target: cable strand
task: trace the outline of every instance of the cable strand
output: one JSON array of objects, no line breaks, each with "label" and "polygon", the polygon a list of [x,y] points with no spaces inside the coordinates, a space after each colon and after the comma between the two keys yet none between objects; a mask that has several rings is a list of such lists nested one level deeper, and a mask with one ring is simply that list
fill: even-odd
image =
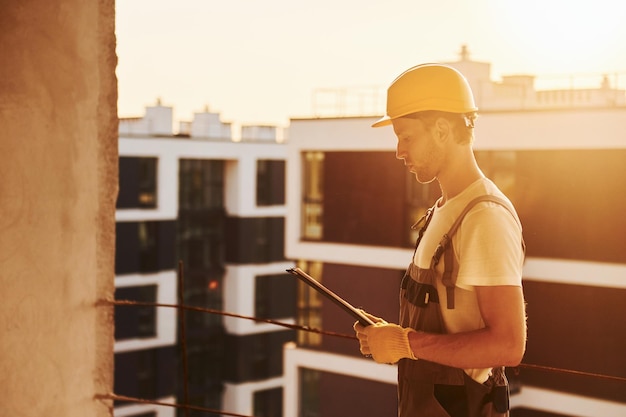
[{"label": "cable strand", "polygon": [[198,411],[224,416],[241,417],[255,417],[253,416],[228,412],[196,406],[183,404],[169,403],[133,397],[111,393],[106,394],[96,394],[94,398],[101,400],[106,400],[125,401],[145,404],[149,404],[176,408],[185,410],[186,414],[189,410]]},{"label": "cable strand", "polygon": [[322,334],[332,336],[358,340],[356,336],[340,333],[322,330],[305,326],[282,322],[270,319],[266,319],[242,315],[222,311],[214,309],[200,307],[163,303],[145,302],[129,300],[108,300],[99,302],[99,304],[109,304],[122,306],[127,305],[162,307],[182,309],[189,311],[201,312],[237,318],[250,320],[258,322],[262,322],[280,326],[292,329]]}]

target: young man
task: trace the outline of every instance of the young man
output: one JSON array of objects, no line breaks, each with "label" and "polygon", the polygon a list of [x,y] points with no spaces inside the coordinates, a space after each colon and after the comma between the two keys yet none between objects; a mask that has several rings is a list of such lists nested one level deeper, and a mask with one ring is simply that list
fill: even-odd
[{"label": "young man", "polygon": [[379,363],[398,363],[399,416],[464,417],[508,415],[508,389],[503,367],[519,365],[524,353],[526,340],[526,320],[521,280],[524,257],[524,247],[520,222],[513,206],[496,185],[484,176],[477,164],[472,149],[474,123],[477,110],[470,87],[463,75],[451,67],[437,64],[424,64],[409,69],[399,76],[388,89],[386,115],[372,126],[392,125],[397,139],[397,156],[421,184],[438,180],[443,194],[422,220],[416,250],[401,285],[399,325],[372,316],[376,324],[364,328],[357,322],[354,326],[363,355],[370,355]]}]

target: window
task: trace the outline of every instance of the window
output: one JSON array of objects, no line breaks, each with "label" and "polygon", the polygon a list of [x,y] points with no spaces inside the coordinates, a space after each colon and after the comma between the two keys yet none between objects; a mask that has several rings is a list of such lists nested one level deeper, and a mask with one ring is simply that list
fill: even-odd
[{"label": "window", "polygon": [[206,209],[211,208],[219,209],[223,207],[224,201],[224,161],[218,160],[181,159],[179,165],[179,209],[198,209],[202,208]]},{"label": "window", "polygon": [[156,222],[139,222],[138,225],[139,247],[140,271],[155,271],[159,268],[157,266],[158,252],[158,226]]},{"label": "window", "polygon": [[137,387],[140,398],[153,398],[158,395],[157,382],[158,367],[156,350],[152,349],[142,350],[137,352],[137,357],[138,361],[137,366]]},{"label": "window", "polygon": [[139,158],[139,185],[138,200],[140,208],[153,208],[157,206],[157,158]]},{"label": "window", "polygon": [[[176,346],[127,351],[115,354],[114,373],[114,392],[137,398],[154,399],[172,395],[176,390]],[[115,401],[116,406],[129,403],[123,401]],[[143,408],[139,413],[147,411]]]},{"label": "window", "polygon": [[260,206],[281,205],[285,205],[285,161],[279,160],[257,160],[257,167],[256,190],[256,204]]},{"label": "window", "polygon": [[239,383],[257,381],[281,376],[283,372],[283,361],[282,352],[284,344],[295,340],[295,331],[291,330],[266,332],[244,335],[226,334],[220,346],[223,348],[223,358],[217,365],[223,368],[222,380],[232,383]]},{"label": "window", "polygon": [[254,414],[255,417],[282,417],[282,404],[283,388],[274,388],[271,389],[254,392],[253,404]]},{"label": "window", "polygon": [[119,177],[120,189],[117,204],[117,208],[123,209],[132,208],[157,208],[157,170],[158,158],[134,157],[120,157],[119,162]]},{"label": "window", "polygon": [[[334,151],[323,154],[323,175],[324,181],[319,182],[322,197],[319,201],[319,227],[321,234],[319,238],[326,242],[366,245],[402,247],[407,247],[406,236],[407,230],[412,223],[406,223],[405,202],[406,170],[391,151]],[[308,221],[307,226],[315,223]]]},{"label": "window", "polygon": [[303,182],[302,221],[302,230],[301,234],[303,239],[318,240],[322,239],[323,233],[323,224],[322,220],[323,210],[323,190],[324,180],[323,173],[324,153],[320,152],[305,152],[302,159],[303,173]]},{"label": "window", "polygon": [[[148,306],[125,306],[119,305],[115,307],[115,339],[120,340],[134,338],[143,338],[156,337],[156,307]],[[115,288],[115,300],[127,300],[143,302],[156,302],[157,296],[157,285],[146,285],[144,286]]]},{"label": "window", "polygon": [[[298,280],[297,313],[297,324],[301,326],[307,326],[314,329],[322,329],[322,296],[314,289],[305,283]],[[318,333],[303,331],[298,331],[297,340],[299,345],[304,346],[319,346],[322,342],[322,335]],[[297,264],[303,270],[320,282],[322,281],[322,268],[323,264],[319,262],[309,262],[307,263],[302,261]]]},{"label": "window", "polygon": [[149,273],[174,269],[175,263],[175,237],[176,221],[147,221],[145,222],[116,222],[116,261],[115,266],[117,274],[140,273]]},{"label": "window", "polygon": [[224,234],[225,256],[226,262],[231,263],[243,264],[250,263],[262,263],[279,262],[284,261],[284,229],[285,221],[284,217],[227,217]]},{"label": "window", "polygon": [[320,372],[315,370],[304,368],[300,368],[300,373],[299,378],[300,384],[301,402],[300,407],[301,413],[301,417],[321,417],[320,396],[319,390],[320,378]]},{"label": "window", "polygon": [[336,373],[328,367],[321,364],[320,368],[314,369],[301,367],[299,371],[300,412],[298,417],[324,417],[328,415],[337,416],[385,416],[394,415],[392,410],[397,409],[397,385]]},{"label": "window", "polygon": [[297,280],[290,274],[284,273],[282,274],[257,276],[255,280],[255,317],[271,319],[279,319],[295,316],[296,294],[296,288]]}]

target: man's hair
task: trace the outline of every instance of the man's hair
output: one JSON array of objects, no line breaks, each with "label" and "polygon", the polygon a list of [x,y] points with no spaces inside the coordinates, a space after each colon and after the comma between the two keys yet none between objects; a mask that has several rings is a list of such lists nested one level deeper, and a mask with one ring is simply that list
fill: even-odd
[{"label": "man's hair", "polygon": [[432,124],[439,118],[445,118],[452,126],[456,142],[460,144],[472,144],[474,139],[474,123],[477,117],[478,117],[477,112],[465,113],[455,113],[433,110],[429,110],[410,114],[404,117],[423,120],[427,123]]}]

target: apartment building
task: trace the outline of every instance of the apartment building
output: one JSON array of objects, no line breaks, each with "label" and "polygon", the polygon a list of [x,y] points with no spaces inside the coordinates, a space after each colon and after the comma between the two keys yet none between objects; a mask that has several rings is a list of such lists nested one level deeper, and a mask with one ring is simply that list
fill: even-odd
[{"label": "apartment building", "polygon": [[[518,417],[595,416],[620,416],[626,413],[624,382],[611,377],[626,378],[626,327],[621,318],[626,316],[626,259],[624,242],[626,194],[626,98],[624,90],[611,85],[609,77],[599,78],[596,88],[537,91],[533,76],[512,76],[492,81],[489,63],[474,62],[464,49],[460,61],[448,63],[465,73],[476,95],[480,113],[476,127],[475,153],[481,168],[514,201],[522,222],[528,251],[523,276],[528,318],[528,344],[523,367],[506,370],[512,383],[511,414]],[[411,258],[415,237],[410,227],[440,195],[437,185],[419,185],[395,157],[395,136],[390,128],[371,129],[375,117],[339,117],[291,119],[288,137],[286,256],[353,304],[390,321],[397,321],[399,283]],[[284,416],[321,417],[395,415],[396,403],[396,366],[378,364],[360,355],[357,341],[328,335],[303,336],[285,348],[285,375]],[[304,290],[299,292],[298,321],[338,333],[352,334],[353,319],[329,301]]]},{"label": "apartment building", "polygon": [[[177,133],[173,133],[172,108],[158,104],[148,107],[143,117],[120,120],[119,157],[120,189],[116,214],[116,299],[172,305],[179,304],[252,317],[275,319],[288,323],[295,323],[295,281],[284,271],[293,265],[284,258],[285,188],[286,145],[278,141],[278,128],[274,126],[242,126],[239,141],[233,141],[233,125],[221,122],[219,114],[204,111],[196,114],[191,122],[181,122]],[[271,324],[203,312],[185,311],[187,374],[183,372],[180,313],[176,308],[131,305],[115,307],[115,390],[117,394],[158,401],[191,405],[245,415],[281,416],[283,383],[282,370],[282,346],[295,338],[294,331]],[[177,414],[174,408],[148,404],[117,402],[115,416],[169,417]],[[183,291],[178,284],[179,274],[183,279]],[[191,410],[190,415],[205,415]]]}]

